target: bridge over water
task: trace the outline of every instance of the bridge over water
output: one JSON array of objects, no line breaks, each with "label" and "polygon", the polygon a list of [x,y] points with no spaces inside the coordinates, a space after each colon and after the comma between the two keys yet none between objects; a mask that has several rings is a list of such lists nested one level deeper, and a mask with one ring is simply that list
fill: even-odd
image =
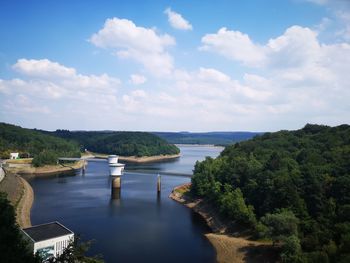
[{"label": "bridge over water", "polygon": [[[96,158],[95,156],[84,156],[79,158],[69,157],[60,157],[58,158],[58,162],[63,161],[77,161],[96,162],[107,162],[108,160],[108,158],[99,158],[101,157]],[[162,175],[172,175],[177,176],[192,177],[192,174],[183,173],[169,172],[163,171],[165,172],[159,171],[157,171],[157,174]],[[154,174],[154,171],[151,171],[146,169],[130,170],[126,168],[125,170],[132,173],[137,174],[141,173]],[[85,163],[83,168],[84,170],[85,168]]]}]

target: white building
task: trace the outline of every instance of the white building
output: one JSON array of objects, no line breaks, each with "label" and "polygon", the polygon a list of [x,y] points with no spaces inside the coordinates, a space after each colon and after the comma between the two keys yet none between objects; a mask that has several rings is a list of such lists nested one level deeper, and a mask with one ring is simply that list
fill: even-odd
[{"label": "white building", "polygon": [[34,254],[38,252],[40,256],[44,261],[51,257],[56,257],[62,254],[65,248],[68,248],[69,242],[74,241],[74,233],[70,230],[61,224],[57,222],[48,223],[34,226],[28,228],[22,229],[22,233],[24,237],[29,243],[30,248]]},{"label": "white building", "polygon": [[19,155],[19,153],[10,153],[10,159],[18,159]]}]

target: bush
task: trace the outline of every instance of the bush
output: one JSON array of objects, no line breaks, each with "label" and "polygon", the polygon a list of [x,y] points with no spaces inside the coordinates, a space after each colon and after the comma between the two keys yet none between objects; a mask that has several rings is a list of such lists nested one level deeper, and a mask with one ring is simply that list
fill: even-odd
[{"label": "bush", "polygon": [[35,167],[39,167],[45,165],[56,164],[57,162],[58,157],[57,154],[52,151],[43,151],[34,157],[32,161],[32,165]]}]

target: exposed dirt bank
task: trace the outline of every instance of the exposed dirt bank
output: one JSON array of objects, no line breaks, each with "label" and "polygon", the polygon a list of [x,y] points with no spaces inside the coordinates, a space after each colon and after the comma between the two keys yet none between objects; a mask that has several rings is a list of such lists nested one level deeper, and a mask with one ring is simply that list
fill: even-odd
[{"label": "exposed dirt bank", "polygon": [[30,217],[30,212],[34,198],[33,190],[32,189],[28,182],[19,176],[15,174],[9,174],[7,173],[4,179],[0,184],[0,191],[6,193],[9,200],[15,209],[16,215],[16,220],[20,227],[22,228],[31,226]]},{"label": "exposed dirt bank", "polygon": [[77,170],[82,168],[84,164],[84,161],[79,161],[74,163],[68,164],[69,163],[64,164],[52,165],[46,165],[42,167],[34,167],[29,164],[22,164],[18,163],[14,164],[9,163],[8,167],[6,167],[6,172],[9,173],[14,174],[39,176],[44,175],[51,175],[69,172],[74,172]]},{"label": "exposed dirt bank", "polygon": [[[156,162],[174,159],[178,158],[182,155],[178,154],[173,154],[175,155],[167,155],[147,156],[142,157],[132,156],[118,156],[120,161],[122,161],[134,163],[145,163]],[[106,154],[92,153],[96,158],[104,158],[104,159],[108,158],[108,155]]]},{"label": "exposed dirt bank", "polygon": [[48,176],[63,173],[75,172],[83,167],[85,161],[81,161],[74,163],[70,164],[54,165],[49,165],[42,167],[32,167],[29,161],[23,161],[19,162],[10,162],[6,169],[6,174],[4,178],[0,184],[0,191],[7,193],[7,196],[12,205],[14,206],[16,214],[16,220],[21,228],[31,227],[30,213],[34,199],[34,193],[32,188],[28,182],[23,178],[19,175],[25,175],[29,177],[42,176]]},{"label": "exposed dirt bank", "polygon": [[239,263],[247,262],[251,263],[260,262],[277,262],[278,258],[277,253],[270,243],[250,240],[249,235],[247,231],[221,218],[216,209],[201,199],[195,199],[189,195],[190,183],[175,187],[169,197],[174,200],[183,204],[201,215],[206,221],[213,232],[205,235],[215,248],[217,255],[217,263]]}]

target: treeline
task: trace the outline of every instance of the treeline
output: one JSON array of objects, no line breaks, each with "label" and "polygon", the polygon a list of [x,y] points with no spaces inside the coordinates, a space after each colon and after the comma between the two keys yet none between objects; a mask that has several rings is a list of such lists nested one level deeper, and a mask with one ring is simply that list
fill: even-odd
[{"label": "treeline", "polygon": [[62,139],[51,135],[45,134],[38,130],[26,129],[13,125],[4,123],[0,123],[0,158],[6,159],[10,157],[10,152],[18,152],[21,157],[29,157],[34,158],[32,162],[34,166],[41,166],[47,164],[55,164],[57,161],[57,157],[61,156],[68,157],[80,157],[80,152],[79,145],[75,142]]},{"label": "treeline", "polygon": [[193,178],[191,191],[195,194],[205,198],[216,206],[224,216],[233,221],[252,229],[258,238],[270,238],[281,248],[281,258],[283,262],[350,262],[350,125],[331,127],[307,124],[303,129],[295,131],[282,131],[274,133],[266,133],[251,140],[226,147],[219,157],[215,159],[209,158],[196,164]]},{"label": "treeline", "polygon": [[19,152],[20,157],[33,157],[33,166],[41,166],[47,164],[55,164],[58,157],[62,156],[67,157],[80,157],[80,153],[86,149],[93,152],[107,154],[116,154],[126,156],[149,156],[175,154],[179,153],[179,149],[174,145],[170,144],[157,136],[146,132],[116,132],[110,131],[106,132],[102,131],[81,131],[73,132],[66,130],[59,130],[52,132],[41,130],[23,128],[10,124],[0,123],[0,158],[6,159],[10,157],[10,152]]},{"label": "treeline", "polygon": [[179,149],[174,145],[170,144],[164,140],[153,134],[145,132],[135,132],[91,131],[79,131],[73,132],[66,130],[58,130],[52,133],[52,134],[59,137],[76,141],[81,146],[82,150],[86,149],[92,152],[107,154],[115,154],[125,156],[149,156],[162,155],[179,154]]},{"label": "treeline", "polygon": [[257,135],[261,134],[263,133],[251,132],[201,132],[197,133],[189,132],[154,132],[152,133],[164,139],[170,143],[177,144],[202,144],[225,145],[230,145],[234,143],[250,139]]}]

